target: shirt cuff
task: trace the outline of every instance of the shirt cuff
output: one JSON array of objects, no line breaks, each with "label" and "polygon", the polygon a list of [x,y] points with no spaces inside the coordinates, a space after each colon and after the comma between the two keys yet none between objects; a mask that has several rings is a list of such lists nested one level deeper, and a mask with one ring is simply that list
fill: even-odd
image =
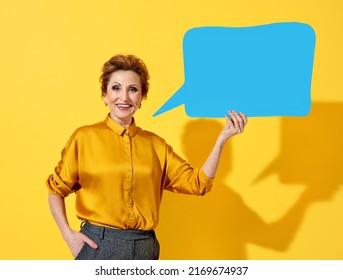
[{"label": "shirt cuff", "polygon": [[207,193],[211,190],[214,179],[209,177],[204,173],[202,169],[200,169],[199,172],[200,190],[200,195],[203,195]]},{"label": "shirt cuff", "polygon": [[65,197],[74,192],[74,190],[73,190],[61,180],[57,174],[53,174],[49,176],[46,182],[46,184],[48,188],[48,192],[54,194],[56,194],[62,197]]}]

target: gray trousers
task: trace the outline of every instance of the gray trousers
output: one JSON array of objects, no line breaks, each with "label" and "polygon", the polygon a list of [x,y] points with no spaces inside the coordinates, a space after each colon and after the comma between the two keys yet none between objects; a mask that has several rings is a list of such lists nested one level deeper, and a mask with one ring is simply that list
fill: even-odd
[{"label": "gray trousers", "polygon": [[86,221],[82,226],[80,231],[94,241],[98,245],[98,249],[93,249],[87,244],[84,245],[79,253],[74,260],[157,260],[159,257],[159,253],[160,247],[154,231],[132,230],[127,230],[115,229],[93,225]]}]

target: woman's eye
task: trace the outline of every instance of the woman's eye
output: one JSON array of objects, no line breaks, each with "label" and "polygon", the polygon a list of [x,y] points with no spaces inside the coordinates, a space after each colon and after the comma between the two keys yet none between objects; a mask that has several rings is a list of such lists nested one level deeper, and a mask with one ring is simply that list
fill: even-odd
[{"label": "woman's eye", "polygon": [[115,91],[119,91],[120,89],[120,87],[116,85],[114,85],[113,87],[112,85],[112,90]]},{"label": "woman's eye", "polygon": [[138,91],[139,90],[135,87],[132,87],[128,90],[131,90],[129,91],[134,93]]}]

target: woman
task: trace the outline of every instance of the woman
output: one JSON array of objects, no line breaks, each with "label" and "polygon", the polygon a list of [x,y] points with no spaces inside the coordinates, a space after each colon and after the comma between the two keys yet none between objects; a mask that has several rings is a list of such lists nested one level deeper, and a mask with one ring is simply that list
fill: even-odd
[{"label": "woman", "polygon": [[[149,75],[145,64],[138,58],[132,55],[116,55],[104,64],[100,80],[103,99],[110,112],[104,121],[77,129],[72,135],[62,153],[62,157],[53,174],[48,177],[47,182],[50,209],[62,235],[75,259],[159,259],[159,245],[154,232],[159,220],[159,209],[163,191],[167,190],[177,193],[203,195],[210,191],[224,144],[231,137],[243,131],[248,119],[244,114],[230,111],[225,124],[209,156],[201,168],[194,169],[174,152],[164,139],[151,132],[143,130],[136,125],[133,115],[141,106],[142,100],[146,99],[149,87]],[[69,226],[66,214],[64,198],[72,193],[76,193],[76,214],[82,222],[80,231],[75,231]]]}]

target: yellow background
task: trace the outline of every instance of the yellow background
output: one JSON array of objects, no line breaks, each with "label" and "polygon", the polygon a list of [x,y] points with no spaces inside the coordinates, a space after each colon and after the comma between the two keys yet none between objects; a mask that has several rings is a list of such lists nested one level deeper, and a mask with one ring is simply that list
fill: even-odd
[{"label": "yellow background", "polygon": [[[343,259],[343,228],[342,151],[343,89],[342,76],[343,54],[343,2],[339,0],[289,0],[285,1],[267,0],[253,1],[220,0],[202,1],[168,0],[122,1],[106,0],[94,1],[2,0],[0,6],[0,67],[1,119],[0,155],[1,161],[0,210],[1,240],[0,259],[71,259],[71,255],[60,235],[48,209],[45,180],[59,160],[61,151],[70,135],[77,127],[103,120],[107,112],[101,100],[98,79],[102,64],[113,55],[120,52],[136,54],[147,63],[151,76],[151,89],[142,109],[136,115],[138,126],[155,132],[166,139],[176,151],[196,166],[202,163],[224,121],[220,119],[193,119],[186,116],[182,106],[155,118],[151,116],[183,83],[182,38],[188,29],[201,26],[249,26],[276,22],[293,21],[308,23],[314,28],[317,37],[312,86],[313,111],[307,118],[251,118],[245,133],[231,140],[226,147],[213,191],[205,197],[182,196],[166,192],[163,199],[160,224],[157,231],[161,246],[161,259]],[[79,223],[74,216],[73,196],[67,200],[70,223],[77,229]],[[206,84],[208,103],[214,106],[218,102],[211,91],[211,85]]]}]

